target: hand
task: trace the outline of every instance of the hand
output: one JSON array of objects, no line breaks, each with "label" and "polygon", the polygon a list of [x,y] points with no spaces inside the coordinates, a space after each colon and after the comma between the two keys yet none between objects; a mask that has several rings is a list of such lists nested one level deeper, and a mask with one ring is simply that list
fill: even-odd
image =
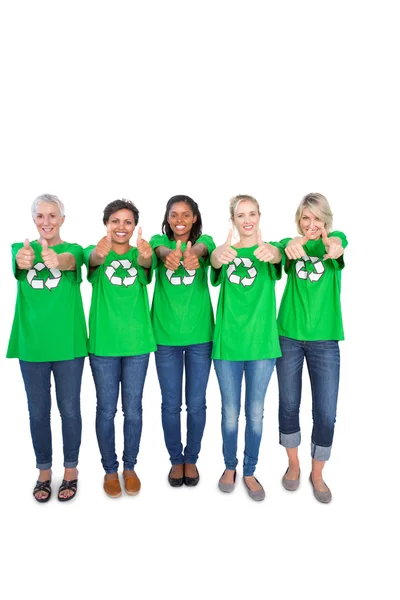
[{"label": "hand", "polygon": [[227,238],[224,244],[216,248],[213,253],[213,257],[220,265],[224,264],[228,264],[234,260],[237,255],[237,251],[231,247],[232,237],[232,230],[230,230]]},{"label": "hand", "polygon": [[17,267],[21,270],[30,270],[33,266],[35,256],[34,252],[29,243],[29,239],[25,239],[23,247],[18,251],[16,255],[16,259]]},{"label": "hand", "polygon": [[59,268],[59,258],[57,253],[52,249],[48,248],[48,243],[44,238],[42,241],[42,251],[41,253],[43,261],[47,268],[51,269],[52,268]]},{"label": "hand", "polygon": [[165,264],[166,268],[172,271],[176,271],[179,267],[182,256],[181,246],[181,242],[182,241],[178,240],[176,245],[176,249],[170,252],[167,256],[165,260]]},{"label": "hand", "polygon": [[138,228],[137,243],[137,247],[139,254],[143,259],[150,259],[153,253],[152,249],[149,243],[143,239],[142,238],[142,228],[140,227]]},{"label": "hand", "polygon": [[100,259],[105,259],[106,257],[112,249],[111,226],[110,224],[107,224],[107,232],[106,236],[101,239],[98,243],[95,249],[95,253]]},{"label": "hand", "polygon": [[270,244],[262,242],[261,230],[258,230],[257,235],[257,242],[258,246],[254,253],[255,257],[262,262],[270,262],[274,259],[275,255],[274,256],[273,248]]},{"label": "hand", "polygon": [[192,247],[192,243],[188,240],[185,251],[183,253],[183,264],[186,270],[195,270],[199,268],[200,266],[199,260],[195,253],[193,251]]},{"label": "hand", "polygon": [[306,255],[306,251],[303,247],[309,240],[312,234],[311,229],[303,236],[296,237],[291,240],[288,244],[285,249],[285,253],[289,259],[293,260],[300,259],[305,255]]},{"label": "hand", "polygon": [[328,239],[327,233],[324,227],[321,229],[322,233],[322,240],[324,244],[327,253],[323,256],[324,260],[329,259],[336,259],[343,255],[344,251],[340,238],[333,237]]}]

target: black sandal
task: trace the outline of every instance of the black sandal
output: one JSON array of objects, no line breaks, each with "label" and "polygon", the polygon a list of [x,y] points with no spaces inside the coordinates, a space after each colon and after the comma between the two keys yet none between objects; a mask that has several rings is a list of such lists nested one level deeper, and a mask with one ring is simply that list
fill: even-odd
[{"label": "black sandal", "polygon": [[[78,479],[72,480],[67,480],[63,479],[62,483],[59,488],[58,493],[58,500],[62,502],[67,501],[68,501],[74,498],[77,492]],[[62,492],[66,490],[70,490],[73,492],[71,496],[65,497],[60,497],[60,492]]]},{"label": "black sandal", "polygon": [[[51,488],[51,480],[42,481],[38,480],[37,481],[35,487],[33,491],[33,495],[36,501],[40,503],[44,503],[48,501],[50,499],[52,491]],[[48,494],[45,498],[40,498],[36,497],[36,493],[40,491],[44,491]]]}]

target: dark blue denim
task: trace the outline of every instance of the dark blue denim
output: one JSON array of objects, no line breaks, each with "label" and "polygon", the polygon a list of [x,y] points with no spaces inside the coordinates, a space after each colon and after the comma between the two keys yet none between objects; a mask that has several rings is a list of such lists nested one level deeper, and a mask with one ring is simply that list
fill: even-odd
[{"label": "dark blue denim", "polygon": [[[211,358],[212,342],[183,346],[166,346],[158,345],[155,355],[157,372],[162,396],[162,423],[165,442],[172,465],[183,464],[196,464],[199,455],[206,419],[206,392],[211,364]],[[183,365],[185,365],[185,390],[187,413],[187,437],[186,446],[184,450],[181,439],[181,418]]]},{"label": "dark blue denim", "polygon": [[279,420],[280,442],[284,447],[291,448],[298,447],[301,441],[299,415],[302,386],[302,372],[304,360],[306,360],[311,384],[313,426],[311,444],[311,455],[315,460],[325,461],[329,459],[333,440],[338,394],[340,371],[340,355],[338,341],[300,341],[281,336],[280,341],[282,357],[277,360],[277,372],[279,387]]},{"label": "dark blue denim", "polygon": [[122,410],[124,415],[124,448],[122,458],[125,470],[133,470],[137,461],[142,429],[142,398],[144,385],[149,359],[149,354],[121,357],[106,357],[90,354],[89,359],[95,385],[97,398],[96,419],[96,433],[104,469],[107,474],[117,472],[119,465],[115,449],[115,431],[114,422],[121,383]]},{"label": "dark blue denim", "polygon": [[51,469],[52,463],[52,442],[50,421],[51,407],[51,372],[53,372],[56,390],[56,399],[62,422],[62,428],[64,459],[64,468],[75,468],[78,463],[82,426],[80,408],[80,394],[84,357],[71,360],[50,362],[37,362],[19,361],[28,401],[31,435],[36,458],[36,467],[41,470]]},{"label": "dark blue denim", "polygon": [[242,380],[244,375],[246,384],[245,403],[245,415],[246,419],[243,476],[252,476],[257,465],[263,426],[264,400],[270,379],[274,369],[276,359],[242,361],[214,360],[214,365],[220,388],[222,403],[222,423],[223,453],[226,469],[235,470],[238,463],[237,456],[238,422],[240,413]]}]

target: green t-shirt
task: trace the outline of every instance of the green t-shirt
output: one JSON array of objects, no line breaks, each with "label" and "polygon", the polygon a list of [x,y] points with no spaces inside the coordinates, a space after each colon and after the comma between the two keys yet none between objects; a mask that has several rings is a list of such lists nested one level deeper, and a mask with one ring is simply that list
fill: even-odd
[{"label": "green t-shirt", "polygon": [[[211,269],[211,281],[213,285],[221,285],[217,311],[213,351],[212,358],[233,361],[242,361],[271,359],[281,356],[276,319],[275,282],[282,276],[282,263],[274,264],[259,261],[254,255],[257,245],[249,248],[235,248],[238,256],[228,265],[224,265],[219,269]],[[279,243],[270,243],[280,249]]]},{"label": "green t-shirt", "polygon": [[153,268],[146,270],[138,264],[138,251],[136,247],[131,247],[127,253],[120,255],[112,251],[107,255],[104,264],[89,270],[89,260],[91,252],[95,249],[95,245],[87,247],[84,251],[84,260],[88,270],[88,279],[92,285],[92,296],[89,317],[89,352],[98,356],[135,356],[152,352],[156,349],[155,341],[151,323],[148,297],[146,285],[151,281]]},{"label": "green t-shirt", "polygon": [[87,331],[80,289],[83,255],[81,246],[65,242],[51,247],[57,254],[70,253],[76,258],[76,271],[62,271],[53,268],[49,269],[44,265],[41,255],[42,247],[36,240],[30,244],[35,253],[34,266],[29,270],[19,270],[16,264],[16,254],[23,247],[23,243],[12,243],[12,253],[13,269],[18,285],[15,313],[7,354],[7,358],[16,358],[30,362],[53,362],[87,356]]},{"label": "green t-shirt", "polygon": [[[208,256],[199,258],[200,267],[196,270],[185,271],[182,260],[181,265],[175,272],[167,269],[164,263],[158,258],[156,278],[152,307],[152,319],[156,341],[159,345],[182,346],[209,342],[213,340],[214,317],[207,279],[208,268],[210,263],[209,258],[215,247],[213,239],[207,235],[201,235],[196,242],[206,244],[208,251]],[[162,246],[172,249],[176,249],[176,240],[171,240],[165,235],[156,235],[151,238],[150,243],[153,249]],[[187,243],[183,243],[181,248],[184,252]]]},{"label": "green t-shirt", "polygon": [[[308,241],[304,248],[307,254],[304,258],[293,261],[287,259],[285,270],[287,274],[287,281],[280,305],[278,317],[278,327],[280,335],[297,340],[307,341],[344,340],[340,297],[341,285],[341,271],[344,267],[343,258],[322,260],[326,251],[323,243],[320,239]],[[344,249],[347,245],[347,238],[342,232],[331,232],[328,237],[341,237]],[[284,248],[292,238],[286,238],[280,242]]]}]

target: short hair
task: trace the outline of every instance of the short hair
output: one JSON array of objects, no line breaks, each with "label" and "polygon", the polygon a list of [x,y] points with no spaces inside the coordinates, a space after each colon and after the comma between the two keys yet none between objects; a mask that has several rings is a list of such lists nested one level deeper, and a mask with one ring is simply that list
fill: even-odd
[{"label": "short hair", "polygon": [[257,208],[259,214],[261,214],[259,204],[257,200],[252,196],[248,195],[244,195],[240,194],[241,195],[237,195],[230,199],[230,204],[229,206],[231,219],[233,220],[237,212],[239,204],[243,201],[249,201],[253,203]]},{"label": "short hair", "polygon": [[193,214],[197,219],[193,225],[188,239],[193,245],[202,234],[202,220],[200,211],[197,203],[191,198],[185,195],[177,195],[172,197],[168,200],[162,226],[162,232],[166,234],[169,240],[174,240],[174,234],[168,222],[169,213],[173,204],[182,202],[188,205]]},{"label": "short hair", "polygon": [[300,224],[301,219],[304,208],[308,208],[315,216],[323,222],[327,232],[331,229],[333,219],[333,215],[330,206],[326,197],[319,193],[309,193],[303,198],[298,207],[295,216],[295,221],[297,228],[297,230],[302,236],[303,234]]},{"label": "short hair", "polygon": [[63,202],[56,196],[51,194],[42,194],[36,198],[33,202],[31,207],[32,217],[35,218],[39,204],[43,202],[53,204],[58,207],[60,213],[63,218],[65,215],[65,210]]},{"label": "short hair", "polygon": [[106,225],[111,215],[120,210],[126,209],[132,211],[133,215],[135,226],[138,224],[139,218],[139,211],[134,203],[129,200],[125,199],[118,199],[111,202],[105,207],[103,215],[103,223]]}]

